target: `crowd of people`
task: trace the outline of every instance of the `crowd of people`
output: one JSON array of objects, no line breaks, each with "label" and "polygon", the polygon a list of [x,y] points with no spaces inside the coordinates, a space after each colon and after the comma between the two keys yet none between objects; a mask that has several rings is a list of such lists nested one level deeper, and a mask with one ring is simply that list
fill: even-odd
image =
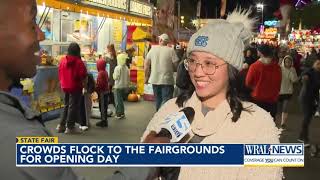
[{"label": "crowd of people", "polygon": [[299,94],[298,97],[304,117],[302,122],[300,134],[297,141],[305,143],[305,146],[309,146],[309,126],[313,116],[316,115],[319,104],[319,77],[320,71],[319,67],[320,57],[320,52],[313,48],[311,54],[307,53],[305,55],[298,53],[296,49],[290,49],[285,46],[274,47],[269,45],[263,44],[257,45],[253,43],[244,52],[245,58],[241,73],[244,77],[242,82],[245,84],[244,89],[247,88],[246,94],[249,100],[253,102],[271,114],[275,121],[279,120],[281,129],[285,131],[288,118],[288,107],[291,99],[294,94]]},{"label": "crowd of people", "polygon": [[[254,51],[247,53],[245,58],[243,52],[250,37],[254,20],[249,18],[249,12],[238,12],[234,11],[224,20],[220,20],[202,27],[191,37],[188,47],[185,60],[177,65],[176,54],[165,47],[169,40],[163,35],[160,39],[160,46],[150,50],[146,62],[150,75],[149,82],[155,85],[156,95],[172,91],[172,72],[178,69],[176,84],[180,91],[177,97],[169,100],[162,97],[156,101],[157,112],[153,117],[142,136],[141,141],[145,143],[170,143],[170,138],[158,136],[163,120],[168,114],[176,112],[185,107],[192,107],[196,114],[187,138],[183,138],[183,143],[198,137],[198,143],[243,144],[268,144],[279,143],[279,136],[280,130],[275,126],[277,101],[282,102],[282,129],[288,120],[287,108],[290,97],[294,94],[293,83],[300,81],[302,85],[299,95],[299,100],[302,106],[304,117],[299,139],[307,145],[309,138],[308,128],[319,103],[320,73],[320,57],[315,51],[307,57],[305,61],[297,60],[298,55],[293,51],[283,51],[263,45],[257,47],[257,56],[254,56]],[[42,121],[41,116],[22,104],[20,100],[8,93],[11,86],[21,78],[33,77],[36,73],[36,66],[39,62],[40,58],[38,54],[40,41],[44,40],[44,36],[36,22],[37,8],[35,0],[8,0],[0,2],[0,18],[0,34],[0,47],[2,55],[0,59],[0,118],[1,134],[0,142],[2,149],[0,156],[1,160],[0,164],[2,168],[1,179],[17,179],[21,180],[30,179],[68,179],[72,180],[81,179],[70,167],[45,167],[41,168],[23,167],[16,167],[15,157],[16,137],[21,136],[51,136]],[[111,44],[108,48],[110,52],[106,59],[100,59],[97,64],[98,74],[97,82],[88,74],[80,55],[80,46],[73,42],[68,49],[68,53],[62,60],[59,66],[59,77],[62,89],[65,93],[65,108],[58,128],[59,132],[70,133],[76,133],[75,126],[75,121],[80,118],[76,110],[80,110],[90,93],[97,91],[99,95],[101,119],[98,125],[105,128],[108,124],[105,105],[111,101],[111,90],[115,88],[114,95],[116,110],[116,117],[123,118],[124,114],[122,92],[129,80],[128,66],[126,66],[127,54],[120,53],[117,56]],[[281,167],[199,167],[184,166],[171,171],[176,179],[263,179],[281,180],[283,176]],[[155,167],[132,169],[124,168],[117,171],[108,179],[150,179],[161,176],[168,177],[169,171],[159,170]],[[110,63],[111,68],[109,77],[105,70],[105,63]],[[152,72],[164,75],[159,79],[153,78]],[[163,68],[157,68],[163,64]]]},{"label": "crowd of people", "polygon": [[[89,121],[91,117],[92,101],[91,97],[94,92],[96,92],[98,96],[100,115],[101,121],[97,122],[95,126],[102,127],[108,127],[108,105],[113,104],[115,108],[115,118],[120,119],[125,118],[125,111],[123,101],[125,98],[125,91],[129,86],[129,71],[127,65],[129,58],[125,52],[116,53],[113,43],[107,46],[108,53],[105,58],[99,55],[99,59],[96,62],[96,66],[98,73],[97,79],[95,81],[92,74],[88,73],[85,64],[81,58],[81,51],[80,46],[76,43],[70,43],[68,50],[68,54],[61,59],[58,70],[61,88],[65,95],[65,106],[61,118],[61,120],[57,127],[57,133],[76,134],[88,129],[90,125]],[[106,68],[107,62],[110,66],[109,76]],[[80,124],[79,128],[75,126],[76,122]]]},{"label": "crowd of people", "polygon": [[[319,102],[319,89],[318,76],[319,72],[318,63],[320,56],[316,49],[312,49],[310,54],[303,55],[298,53],[296,49],[290,49],[285,46],[274,46],[266,44],[258,44],[252,43],[245,47],[241,54],[242,58],[242,64],[239,70],[237,82],[238,89],[236,93],[243,100],[251,102],[270,113],[274,121],[279,121],[280,128],[284,131],[287,127],[287,122],[290,117],[288,112],[290,101],[295,92],[300,91],[299,96],[299,101],[301,105],[304,116],[300,134],[297,141],[304,142],[306,146],[309,146],[308,130],[312,118],[320,107]],[[81,59],[79,53],[80,50],[77,44],[70,44],[68,55],[64,57],[59,67],[59,71],[62,90],[65,92],[65,108],[60,123],[57,128],[58,132],[73,133],[74,127],[77,119],[79,119],[80,129],[84,130],[88,128],[90,115],[90,111],[80,106],[86,105],[91,108],[92,104],[88,104],[91,92],[97,92],[99,101],[99,107],[101,114],[101,121],[95,124],[100,127],[108,127],[108,105],[113,104],[115,108],[115,117],[119,119],[125,118],[125,113],[123,101],[125,92],[128,87],[129,79],[129,65],[133,59],[134,48],[130,48],[124,53],[117,54],[113,44],[108,45],[107,49],[108,53],[105,57],[100,56],[97,62],[98,77],[95,83],[87,72]],[[160,109],[162,105],[174,97],[178,97],[185,92],[188,87],[185,80],[186,73],[184,69],[190,61],[188,52],[184,51],[179,44],[172,48],[168,46],[170,39],[166,33],[159,36],[159,45],[153,45],[146,54],[144,67],[145,75],[145,84],[152,84],[155,100],[156,112]],[[75,75],[73,71],[67,72],[63,70],[64,66],[68,68],[75,61],[75,68],[77,73],[75,81],[68,79]],[[84,118],[76,117],[80,108]],[[107,63],[111,66],[109,74],[105,68]],[[208,83],[201,80],[198,86]],[[86,92],[88,98],[84,98]],[[69,76],[63,73],[69,73]],[[221,66],[216,66],[217,69]],[[177,72],[176,76],[173,74]]]},{"label": "crowd of people", "polygon": [[[125,52],[116,53],[113,43],[107,46],[107,53],[104,58],[101,54],[96,61],[98,75],[95,81],[92,75],[87,70],[84,62],[80,55],[81,51],[80,46],[76,43],[70,43],[68,50],[68,54],[62,58],[59,64],[59,77],[61,88],[65,95],[65,106],[61,116],[61,120],[56,129],[58,133],[76,134],[88,129],[90,124],[89,120],[91,116],[92,101],[91,96],[95,91],[98,96],[99,108],[101,121],[97,122],[95,126],[102,127],[108,127],[108,116],[111,116],[108,110],[109,103],[115,106],[115,118],[120,119],[125,118],[125,109],[123,101],[129,86],[130,76],[129,68],[132,61],[135,48],[130,48]],[[159,45],[154,45],[146,55],[145,62],[145,84],[152,83],[156,104],[156,111],[163,104],[173,97],[175,80],[174,77],[174,72],[176,72],[177,66],[184,56],[184,52],[181,47],[171,48],[167,46],[170,41],[168,34],[162,34],[159,38]],[[109,64],[109,72],[106,71],[106,64]],[[76,122],[80,125],[79,128],[75,126]]]},{"label": "crowd of people", "polygon": [[[250,43],[243,52],[243,65],[239,70],[238,87],[238,93],[241,99],[255,103],[266,111],[270,113],[274,121],[278,122],[280,130],[286,130],[289,117],[289,106],[293,96],[299,94],[298,97],[304,117],[302,122],[300,134],[297,141],[305,143],[309,147],[308,129],[313,116],[319,116],[320,105],[319,104],[319,94],[318,75],[320,71],[318,67],[318,60],[320,63],[320,51],[313,48],[310,53],[302,54],[295,49],[289,49],[286,45],[276,46],[265,44]],[[185,76],[188,74],[184,71],[186,65],[184,59],[188,59],[188,53],[176,49],[174,54],[173,48],[167,47],[169,38],[166,34],[162,34],[159,38],[159,46],[153,46],[149,52],[145,62],[145,83],[152,83],[156,101],[156,110],[159,111],[160,107],[173,97],[179,97],[187,88]],[[178,90],[177,93],[173,93],[173,82],[175,82]],[[177,76],[172,75],[177,71]]]}]

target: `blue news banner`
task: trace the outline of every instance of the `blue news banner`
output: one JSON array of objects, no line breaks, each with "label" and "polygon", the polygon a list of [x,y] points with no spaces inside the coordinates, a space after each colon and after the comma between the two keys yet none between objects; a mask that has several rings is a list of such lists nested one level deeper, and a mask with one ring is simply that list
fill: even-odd
[{"label": "blue news banner", "polygon": [[16,166],[23,166],[77,166],[144,166],[157,166],[162,165],[166,166],[181,165],[243,165],[243,145],[241,144],[220,145],[214,144],[133,144],[16,144],[17,151]]},{"label": "blue news banner", "polygon": [[121,166],[271,166],[294,167],[304,167],[304,148],[303,144],[277,144],[273,145],[267,144],[180,144],[66,144],[62,143],[56,144],[22,144],[16,143],[16,166],[26,166],[30,167],[49,166],[53,167],[56,166]]}]

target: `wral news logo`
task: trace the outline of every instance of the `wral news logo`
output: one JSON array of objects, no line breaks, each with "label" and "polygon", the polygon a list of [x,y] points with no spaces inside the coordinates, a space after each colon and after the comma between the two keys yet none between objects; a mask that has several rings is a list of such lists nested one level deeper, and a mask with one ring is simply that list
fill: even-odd
[{"label": "wral news logo", "polygon": [[244,145],[244,166],[269,166],[273,167],[277,166],[282,167],[304,167],[304,145],[302,144],[248,144]]},{"label": "wral news logo", "polygon": [[258,156],[265,155],[283,155],[287,156],[298,155],[304,155],[304,145],[302,144],[246,144],[244,147],[244,154],[247,155],[260,155]]}]

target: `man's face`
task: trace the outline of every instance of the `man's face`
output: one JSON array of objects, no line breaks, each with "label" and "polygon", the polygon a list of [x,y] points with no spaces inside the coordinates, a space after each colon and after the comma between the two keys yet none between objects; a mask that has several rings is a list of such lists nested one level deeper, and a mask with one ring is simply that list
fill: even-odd
[{"label": "man's face", "polygon": [[0,59],[0,68],[1,74],[4,74],[10,79],[33,77],[36,73],[36,65],[40,63],[40,58],[38,52],[40,49],[39,45],[39,41],[43,40],[44,36],[36,23],[37,8],[35,0],[5,0],[1,6],[6,6],[1,9],[0,14],[0,21],[2,25],[0,25],[0,50],[1,54]]},{"label": "man's face", "polygon": [[314,69],[318,71],[320,71],[320,59],[318,59],[314,62],[313,67]]},{"label": "man's face", "polygon": [[251,54],[251,50],[247,50],[246,55],[246,57],[251,57],[252,53]]}]

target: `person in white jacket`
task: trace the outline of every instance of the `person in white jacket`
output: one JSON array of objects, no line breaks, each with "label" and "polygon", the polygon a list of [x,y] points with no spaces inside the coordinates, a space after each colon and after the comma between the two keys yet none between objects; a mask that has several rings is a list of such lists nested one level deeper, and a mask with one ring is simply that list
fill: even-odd
[{"label": "person in white jacket", "polygon": [[288,55],[284,57],[281,66],[282,73],[281,90],[280,88],[279,102],[282,103],[282,109],[281,124],[281,128],[284,129],[286,128],[286,122],[288,118],[288,105],[293,93],[293,84],[298,81],[298,77],[295,69],[293,66],[293,58],[290,56]]},{"label": "person in white jacket", "polygon": [[115,106],[116,112],[116,118],[119,119],[125,118],[125,112],[123,100],[124,98],[125,91],[129,86],[130,76],[128,67],[126,65],[126,61],[128,57],[128,55],[124,53],[122,53],[117,56],[117,63],[118,63],[114,70],[113,77],[115,81],[114,88],[115,104],[117,105]]}]

